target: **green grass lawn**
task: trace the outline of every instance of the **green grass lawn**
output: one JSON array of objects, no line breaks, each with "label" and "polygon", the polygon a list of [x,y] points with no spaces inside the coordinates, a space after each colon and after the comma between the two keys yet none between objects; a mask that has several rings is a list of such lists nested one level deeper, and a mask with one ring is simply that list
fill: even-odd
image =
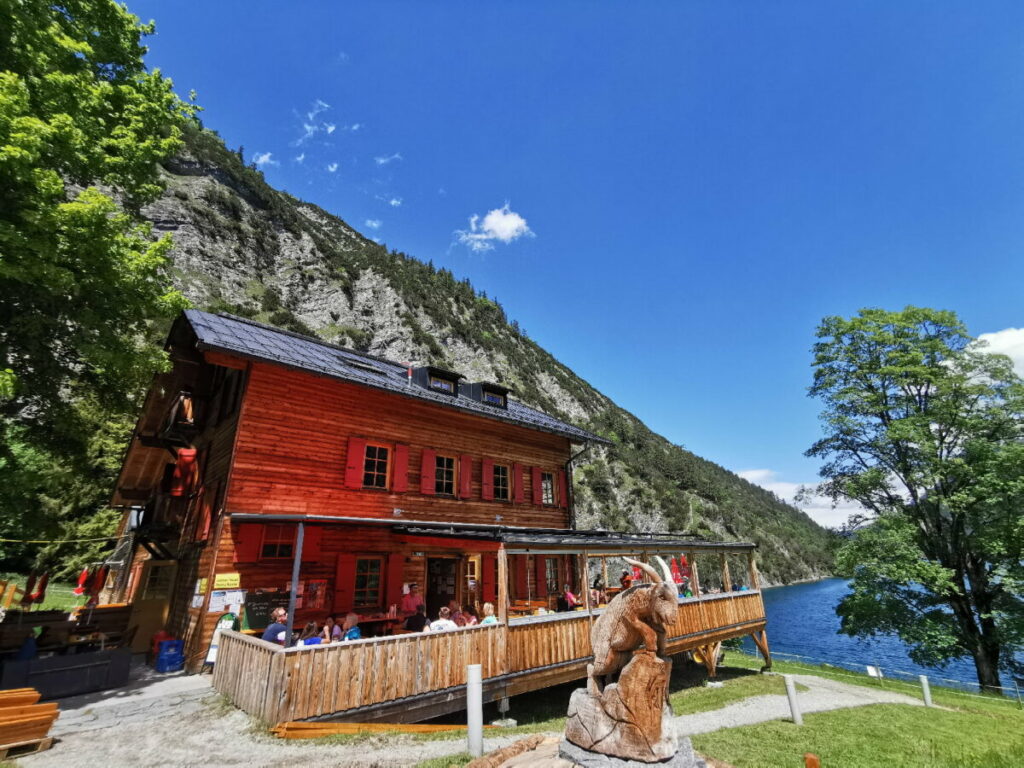
[{"label": "green grass lawn", "polygon": [[[85,603],[86,597],[73,594],[74,584],[50,581],[47,586],[46,593],[43,603],[39,606],[33,606],[33,610],[61,610],[68,611]],[[0,573],[0,580],[15,584],[21,589],[25,588],[27,581],[27,574]],[[12,610],[18,608],[17,601],[11,605]]]},{"label": "green grass lawn", "polygon": [[741,768],[779,768],[803,766],[803,754],[809,752],[816,754],[827,768],[875,768],[880,765],[908,768],[1019,768],[1024,762],[1024,717],[1016,710],[1007,708],[1001,715],[982,711],[929,709],[896,704],[869,706],[805,715],[803,727],[782,720],[693,736],[694,747],[702,754]]}]

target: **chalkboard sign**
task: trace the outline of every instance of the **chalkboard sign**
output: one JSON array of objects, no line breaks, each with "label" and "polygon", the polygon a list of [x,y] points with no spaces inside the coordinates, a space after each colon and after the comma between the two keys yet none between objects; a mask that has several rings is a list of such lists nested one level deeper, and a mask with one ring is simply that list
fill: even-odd
[{"label": "chalkboard sign", "polygon": [[257,593],[250,590],[246,595],[244,607],[244,629],[264,629],[271,623],[270,616],[273,610],[278,607],[288,608],[290,593],[286,592],[269,592]]}]

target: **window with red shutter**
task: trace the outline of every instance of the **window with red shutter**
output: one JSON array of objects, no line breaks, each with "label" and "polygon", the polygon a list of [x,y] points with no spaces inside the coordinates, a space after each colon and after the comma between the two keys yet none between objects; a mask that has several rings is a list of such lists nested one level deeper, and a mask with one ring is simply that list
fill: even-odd
[{"label": "window with red shutter", "polygon": [[542,481],[541,476],[542,472],[539,467],[531,467],[531,479],[532,501],[534,505],[539,506],[543,504],[542,491]]},{"label": "window with red shutter", "polygon": [[367,441],[362,438],[350,437],[348,441],[345,476],[345,487],[352,489],[361,489],[363,485],[363,468]]},{"label": "window with red shutter", "polygon": [[259,558],[259,552],[262,539],[263,524],[240,524],[233,532],[234,553],[233,554],[233,562],[256,562]]}]

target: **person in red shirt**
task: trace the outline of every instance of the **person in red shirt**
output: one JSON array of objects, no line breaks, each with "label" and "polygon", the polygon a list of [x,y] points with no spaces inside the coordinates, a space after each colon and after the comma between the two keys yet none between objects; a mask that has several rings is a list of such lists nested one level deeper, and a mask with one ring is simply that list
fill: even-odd
[{"label": "person in red shirt", "polygon": [[419,584],[414,582],[409,584],[409,592],[403,595],[401,601],[401,611],[402,615],[408,617],[417,613],[418,606],[424,605],[424,601],[419,589]]}]

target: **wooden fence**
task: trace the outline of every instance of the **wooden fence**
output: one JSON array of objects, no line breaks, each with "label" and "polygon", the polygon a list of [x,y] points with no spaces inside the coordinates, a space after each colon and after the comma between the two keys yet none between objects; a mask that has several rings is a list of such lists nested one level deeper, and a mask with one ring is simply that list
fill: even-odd
[{"label": "wooden fence", "polygon": [[[513,619],[507,627],[501,624],[435,633],[422,633],[288,649],[235,632],[221,631],[213,682],[215,689],[231,698],[237,707],[270,723],[311,718],[465,686],[467,664],[480,664],[484,680],[505,676],[519,680],[518,691],[545,686],[543,672],[559,665],[570,670],[570,678],[584,668],[591,655],[590,628],[599,612],[579,612]],[[751,633],[764,627],[764,609],[759,591],[704,596],[680,601],[677,623],[668,632],[670,653],[677,653],[708,642]],[[536,686],[523,679],[537,673]]]}]

